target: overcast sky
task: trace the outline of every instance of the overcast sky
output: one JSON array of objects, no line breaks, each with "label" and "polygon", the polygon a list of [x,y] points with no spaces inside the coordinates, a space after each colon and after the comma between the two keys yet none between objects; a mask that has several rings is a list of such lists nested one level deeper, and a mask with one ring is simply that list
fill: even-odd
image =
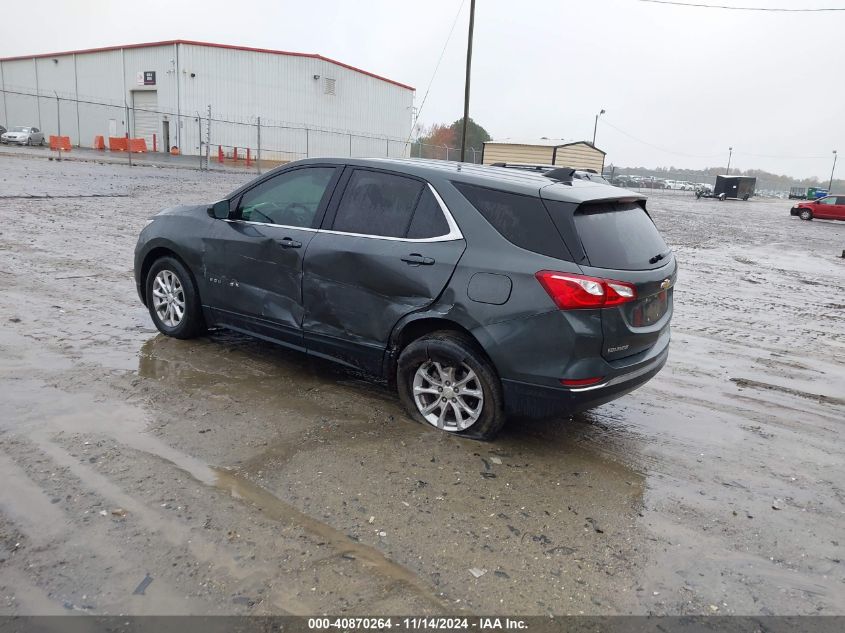
[{"label": "overcast sky", "polygon": [[[833,149],[845,150],[845,13],[763,13],[675,7],[628,0],[477,0],[470,115],[496,138],[553,137],[579,140],[592,138],[594,116],[602,107],[608,112],[599,123],[597,145],[608,152],[608,162],[628,166],[725,166],[729,145],[734,147],[733,165],[742,168],[756,167],[797,176],[829,177]],[[168,39],[190,39],[322,54],[417,87],[416,106],[420,104],[462,0],[248,0],[237,2],[230,0],[3,0],[0,57]],[[451,122],[461,116],[469,0],[466,0],[420,118],[421,123]],[[845,0],[696,0],[709,3],[767,7],[845,7]]]}]

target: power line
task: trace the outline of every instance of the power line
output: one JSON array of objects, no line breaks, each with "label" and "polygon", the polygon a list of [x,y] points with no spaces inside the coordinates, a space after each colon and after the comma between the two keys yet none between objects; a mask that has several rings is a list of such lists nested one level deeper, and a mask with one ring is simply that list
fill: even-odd
[{"label": "power line", "polygon": [[[448,35],[445,42],[430,80],[423,98],[414,118],[414,123],[411,130],[411,134],[413,134],[413,129],[415,128],[437,73],[451,38],[465,2],[465,0],[462,0],[454,19]],[[410,135],[409,133],[408,142],[410,141]]]},{"label": "power line", "polygon": [[763,7],[755,7],[716,5],[702,3],[684,2],[672,0],[638,0],[637,1],[655,4],[697,8],[701,8],[744,11],[773,12],[802,13],[823,12],[836,12],[845,11],[845,7],[819,8],[785,8]]},{"label": "power line", "polygon": [[[667,149],[656,145],[632,135],[611,123],[605,118],[602,123],[608,126],[631,139],[645,145],[663,152],[680,156],[692,158],[718,158],[723,157],[723,153],[706,155],[691,154]],[[829,159],[829,155],[807,155],[803,156],[758,154],[750,152],[740,151],[733,150],[734,155],[758,158],[784,159],[791,160],[808,160]]]},{"label": "power line", "polygon": [[602,123],[612,128],[624,135],[638,142],[663,152],[680,156],[692,158],[714,158],[721,157],[723,154],[700,155],[692,154],[666,149],[634,136],[611,123],[605,118]]}]

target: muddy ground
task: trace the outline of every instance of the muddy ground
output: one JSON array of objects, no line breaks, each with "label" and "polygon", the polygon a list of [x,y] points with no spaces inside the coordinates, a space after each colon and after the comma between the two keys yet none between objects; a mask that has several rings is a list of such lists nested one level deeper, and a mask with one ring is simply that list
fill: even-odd
[{"label": "muddy ground", "polygon": [[217,199],[243,182],[244,175],[0,156],[0,477],[0,612],[7,614],[91,613],[172,614],[407,614],[411,613],[526,614],[789,614],[845,614],[845,438],[845,259],[845,223],[791,219],[788,201],[702,202],[683,192],[656,193],[650,203],[653,217],[681,261],[669,364],[648,386],[573,420],[510,423],[496,443],[478,443],[438,433],[408,420],[387,387],[298,354],[222,331],[189,343],[159,336],[134,291],[131,253],[144,220],[165,205]]}]

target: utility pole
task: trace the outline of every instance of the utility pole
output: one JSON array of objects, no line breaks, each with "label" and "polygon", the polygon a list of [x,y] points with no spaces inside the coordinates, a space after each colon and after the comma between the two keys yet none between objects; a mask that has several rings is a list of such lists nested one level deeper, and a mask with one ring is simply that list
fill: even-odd
[{"label": "utility pole", "polygon": [[595,120],[593,137],[592,144],[594,148],[595,146],[598,120],[600,116],[606,113],[605,109],[601,109],[599,113],[595,116]]},{"label": "utility pole", "polygon": [[837,150],[833,150],[833,157],[834,155],[833,166],[831,172],[830,180],[828,189],[828,193],[830,193],[832,188],[832,183],[836,164],[837,156]]},{"label": "utility pole", "polygon": [[729,175],[731,161],[732,155],[732,147],[729,147],[729,157],[727,167],[726,175]]},{"label": "utility pole", "polygon": [[466,150],[467,136],[467,130],[469,114],[470,87],[471,71],[472,47],[474,26],[475,0],[471,0],[470,9],[467,51],[465,86],[465,90],[464,109],[462,127],[462,134],[460,154],[460,161],[464,163]]}]

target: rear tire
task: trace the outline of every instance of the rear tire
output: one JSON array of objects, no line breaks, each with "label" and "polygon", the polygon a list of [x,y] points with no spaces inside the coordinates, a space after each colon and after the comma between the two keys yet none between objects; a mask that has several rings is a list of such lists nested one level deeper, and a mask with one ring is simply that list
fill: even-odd
[{"label": "rear tire", "polygon": [[409,415],[418,422],[464,437],[481,440],[492,440],[505,423],[504,401],[501,383],[489,360],[468,337],[455,332],[441,331],[421,337],[404,348],[398,359],[396,380],[399,398]]},{"label": "rear tire", "polygon": [[180,261],[172,257],[162,257],[154,262],[147,275],[146,284],[146,295],[148,310],[157,329],[165,335],[180,339],[191,339],[206,332],[199,295],[192,276]]},{"label": "rear tire", "polygon": [[809,221],[813,219],[813,215],[811,211],[808,209],[802,209],[800,212],[799,217],[803,220]]}]

